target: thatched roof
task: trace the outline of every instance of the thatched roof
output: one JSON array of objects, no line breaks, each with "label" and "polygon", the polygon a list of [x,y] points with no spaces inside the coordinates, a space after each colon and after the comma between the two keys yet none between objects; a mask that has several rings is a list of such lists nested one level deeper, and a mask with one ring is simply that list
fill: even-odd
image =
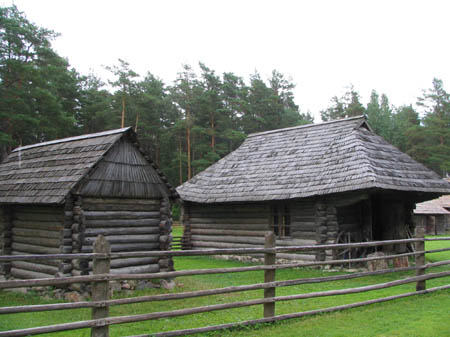
[{"label": "thatched roof", "polygon": [[435,199],[420,203],[416,204],[416,208],[414,211],[415,214],[445,214],[450,215],[450,195],[445,195]]},{"label": "thatched roof", "polygon": [[[111,174],[117,176],[123,169],[123,163],[117,161],[110,153],[112,148],[123,148],[122,142],[133,148],[134,166],[142,168],[146,165],[145,172],[149,172],[149,166],[152,172],[142,174],[135,177],[134,182],[138,185],[150,184],[156,186],[168,196],[176,196],[176,192],[168,183],[161,171],[152,163],[150,158],[142,153],[136,145],[136,137],[131,127],[109,131],[56,140],[17,148],[0,165],[0,203],[57,204],[64,202],[67,195],[84,183],[83,178],[89,176],[90,182],[104,178],[90,175],[98,166],[102,167],[102,161],[107,160],[118,167],[112,169]],[[108,184],[101,184],[102,188],[109,185],[112,190],[119,179]],[[128,179],[122,179],[121,184],[126,185]],[[99,196],[105,191],[97,191]]]},{"label": "thatched roof", "polygon": [[239,148],[176,189],[183,200],[202,203],[283,200],[374,188],[394,190],[450,194],[450,184],[442,179],[436,174],[397,149],[372,132],[363,116],[348,119],[275,130],[249,135]]}]

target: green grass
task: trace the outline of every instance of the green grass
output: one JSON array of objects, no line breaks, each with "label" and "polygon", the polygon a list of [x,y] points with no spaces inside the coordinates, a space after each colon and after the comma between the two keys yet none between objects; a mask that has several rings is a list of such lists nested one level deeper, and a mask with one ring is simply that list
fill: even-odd
[{"label": "green grass", "polygon": [[[450,306],[450,290],[431,294],[416,296],[384,303],[327,314],[313,316],[276,323],[209,333],[202,336],[378,336],[450,336],[449,310]],[[262,318],[262,305],[257,306],[146,322],[111,326],[111,336],[125,336],[227,323],[258,318]],[[110,309],[112,316],[128,315],[206,305],[258,298],[262,298],[262,291],[246,292],[200,298],[117,306]],[[277,303],[276,314],[290,313],[328,307],[413,291],[416,284],[410,284],[387,289],[358,294],[318,298]],[[90,319],[90,311],[85,309],[8,315],[0,315],[0,330],[6,330]],[[263,282],[263,272],[247,272],[231,274],[182,277],[176,279],[177,286],[172,292],[180,292]],[[277,289],[277,295],[286,295],[299,293],[356,287],[389,281],[415,274],[411,273],[392,274],[342,281],[286,287]],[[175,262],[176,270],[187,269],[231,267],[249,265],[240,262],[219,260],[203,257],[176,257]],[[44,303],[55,303],[55,300],[44,300],[33,294],[20,294],[2,291],[0,295],[0,306],[22,305]],[[315,269],[292,269],[277,271],[277,280],[345,274],[341,271],[327,272]],[[130,294],[120,293],[117,297],[137,296],[170,292],[160,289],[151,289]],[[49,334],[45,336],[91,336],[88,330]],[[426,258],[431,261],[450,259],[450,252],[429,254]],[[427,288],[450,283],[450,277],[427,281]],[[443,242],[426,242],[426,249],[432,249],[450,246],[450,241]],[[450,270],[447,265],[428,272]]]}]

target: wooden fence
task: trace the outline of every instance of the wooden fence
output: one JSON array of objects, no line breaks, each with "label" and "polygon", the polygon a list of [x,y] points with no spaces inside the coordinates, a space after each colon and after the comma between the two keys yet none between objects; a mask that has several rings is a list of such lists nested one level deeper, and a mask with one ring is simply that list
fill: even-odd
[{"label": "wooden fence", "polygon": [[[90,254],[19,255],[13,256],[0,256],[0,262],[17,261],[31,261],[55,259],[93,259],[93,275],[27,280],[12,280],[0,281],[0,289],[39,286],[61,286],[76,283],[92,283],[92,300],[80,302],[4,307],[0,308],[0,314],[6,314],[84,308],[92,308],[92,319],[90,320],[0,332],[0,336],[28,336],[52,332],[89,328],[93,337],[109,337],[109,325],[144,321],[259,305],[264,306],[264,317],[252,320],[197,328],[148,334],[139,336],[179,336],[245,325],[269,322],[362,306],[450,288],[450,284],[443,286],[426,289],[426,281],[442,277],[450,276],[450,271],[426,273],[427,269],[438,266],[450,265],[450,260],[425,264],[425,254],[450,250],[447,248],[425,251],[425,241],[434,240],[450,240],[450,237],[425,239],[421,230],[416,238],[410,239],[342,244],[286,247],[275,247],[275,239],[273,234],[267,234],[265,248],[218,249],[200,250],[110,253],[109,244],[103,236],[98,237],[94,246],[94,253]],[[276,281],[275,276],[276,270],[291,268],[342,264],[343,260],[320,261],[303,263],[275,264],[276,254],[280,253],[352,248],[373,247],[410,243],[415,244],[415,251],[401,254],[353,259],[344,261],[356,263],[403,257],[415,257],[415,266],[360,272],[349,274],[310,278]],[[264,282],[255,284],[234,286],[214,289],[117,299],[109,299],[109,282],[123,280],[143,280],[172,278],[182,276],[232,273],[248,271],[264,271]],[[114,275],[109,273],[111,258],[153,256],[187,256],[236,255],[240,254],[264,254],[264,264],[241,267],[189,270],[144,274],[126,274]],[[109,317],[109,306],[156,301],[164,301],[246,291],[264,289],[263,298],[167,311],[125,316]],[[276,302],[357,293],[387,288],[409,283],[416,283],[416,291],[349,304],[303,312],[280,315],[276,315]],[[416,270],[416,276],[363,287],[280,296],[275,296],[275,289],[279,287],[353,279],[368,276],[400,272]]]},{"label": "wooden fence", "polygon": [[172,237],[171,248],[174,250],[188,250],[192,248],[190,242],[187,240],[186,240],[184,236],[174,236]]}]

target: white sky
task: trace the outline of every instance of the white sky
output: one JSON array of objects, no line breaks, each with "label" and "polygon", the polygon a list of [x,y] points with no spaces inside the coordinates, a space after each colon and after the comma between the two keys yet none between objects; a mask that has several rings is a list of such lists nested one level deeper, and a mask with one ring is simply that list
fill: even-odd
[{"label": "white sky", "polygon": [[387,94],[392,104],[397,105],[415,103],[422,90],[430,87],[433,77],[441,78],[447,88],[450,81],[450,60],[449,27],[450,1],[403,1],[399,0],[379,1],[311,1],[191,0],[129,1],[79,0],[0,0],[3,6],[13,3],[34,23],[61,33],[53,45],[60,55],[68,58],[71,65],[85,75],[91,70],[106,81],[107,73],[102,66],[116,64],[119,57],[130,63],[132,69],[142,75],[149,71],[171,85],[184,62],[196,67],[199,61],[220,73],[227,71],[246,78],[257,69],[265,79],[276,69],[296,82],[295,98],[302,111],[311,111],[319,122],[318,112],[330,105],[330,97],[342,94],[351,83],[361,95],[363,103],[367,103],[372,89]]}]

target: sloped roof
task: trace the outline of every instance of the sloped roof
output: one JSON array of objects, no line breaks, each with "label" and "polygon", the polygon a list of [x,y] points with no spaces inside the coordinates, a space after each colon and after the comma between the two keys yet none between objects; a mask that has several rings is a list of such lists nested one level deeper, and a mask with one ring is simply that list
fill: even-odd
[{"label": "sloped roof", "polygon": [[[135,138],[135,134],[130,127],[114,130],[67,138],[20,147],[14,150],[0,165],[0,203],[17,203],[58,204],[64,202],[65,198],[72,190],[105,156],[112,147],[125,135]],[[158,173],[160,183],[167,186],[172,196],[176,195],[175,190],[168,184],[167,180],[146,155],[146,158]]]},{"label": "sloped roof", "polygon": [[414,211],[415,214],[449,214],[450,216],[450,195],[445,195],[435,199],[416,204],[416,208]]},{"label": "sloped roof", "polygon": [[202,203],[283,200],[374,188],[407,191],[439,193],[450,193],[450,184],[442,179],[436,174],[397,149],[372,132],[365,119],[361,116],[348,119],[275,130],[249,135],[239,148],[176,189],[183,200]]}]

